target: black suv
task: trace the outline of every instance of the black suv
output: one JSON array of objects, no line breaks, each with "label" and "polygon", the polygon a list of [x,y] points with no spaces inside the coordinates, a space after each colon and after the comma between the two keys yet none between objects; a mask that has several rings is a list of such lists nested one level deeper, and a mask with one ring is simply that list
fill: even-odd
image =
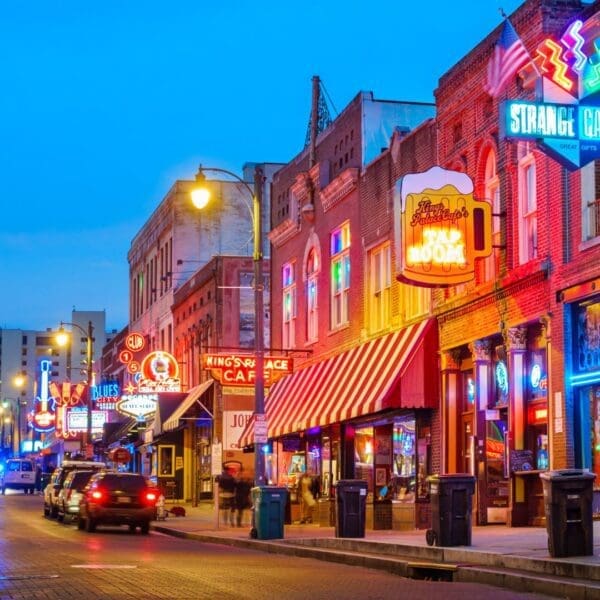
[{"label": "black suv", "polygon": [[92,476],[84,491],[80,504],[78,528],[92,533],[98,524],[115,525],[127,524],[132,533],[136,527],[140,528],[142,534],[148,534],[150,521],[156,519],[156,505],[159,495],[159,491],[151,485],[143,475],[135,473],[117,472],[100,472]]}]

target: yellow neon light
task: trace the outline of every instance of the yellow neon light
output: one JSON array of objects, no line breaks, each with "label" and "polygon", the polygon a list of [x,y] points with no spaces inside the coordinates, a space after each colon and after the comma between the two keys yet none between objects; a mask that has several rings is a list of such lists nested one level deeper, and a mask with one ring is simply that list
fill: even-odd
[{"label": "yellow neon light", "polygon": [[423,243],[414,245],[407,247],[408,261],[411,263],[427,263],[439,265],[445,264],[466,265],[465,244],[463,240],[463,236],[461,231],[457,229],[437,228],[426,228],[422,230],[423,239]]}]

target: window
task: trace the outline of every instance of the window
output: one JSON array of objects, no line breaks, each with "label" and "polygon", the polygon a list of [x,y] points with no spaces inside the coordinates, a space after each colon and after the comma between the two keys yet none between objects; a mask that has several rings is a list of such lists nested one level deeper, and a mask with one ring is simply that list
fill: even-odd
[{"label": "window", "polygon": [[519,263],[523,264],[537,258],[537,209],[536,186],[536,172],[535,159],[528,143],[520,143],[519,148],[518,179],[519,199]]},{"label": "window", "polygon": [[307,274],[307,342],[315,342],[318,338],[318,291],[317,280],[319,268],[317,253],[314,248],[309,251],[306,270]]},{"label": "window", "polygon": [[174,462],[175,449],[175,445],[167,445],[163,446],[159,446],[158,459],[158,464],[159,476],[168,476],[173,477],[175,473],[175,460]]},{"label": "window", "polygon": [[293,348],[295,344],[296,296],[295,265],[294,262],[284,264],[282,271],[282,321],[283,325],[282,336],[282,344],[283,348]]},{"label": "window", "polygon": [[387,327],[390,321],[391,283],[390,243],[387,243],[372,250],[369,254],[369,260],[368,264],[369,272],[368,276],[369,294],[369,311],[368,320],[371,332],[377,332]]},{"label": "window", "polygon": [[331,236],[331,328],[335,329],[348,323],[349,317],[348,311],[349,303],[350,273],[350,228],[348,222],[340,228],[334,231]]},{"label": "window", "polygon": [[421,316],[425,315],[429,312],[431,296],[431,292],[429,288],[406,284],[402,284],[400,297],[404,303],[404,316],[405,320],[409,320]]},{"label": "window", "polygon": [[595,161],[586,165],[581,168],[582,208],[582,241],[587,241],[600,236],[600,161]]},{"label": "window", "polygon": [[[492,216],[492,254],[483,260],[483,281],[494,281],[499,273],[500,263],[501,228],[500,216]],[[492,211],[493,215],[500,215],[500,191],[499,180],[496,169],[497,165],[495,152],[490,151],[486,160],[485,173],[485,198],[491,202]]]}]

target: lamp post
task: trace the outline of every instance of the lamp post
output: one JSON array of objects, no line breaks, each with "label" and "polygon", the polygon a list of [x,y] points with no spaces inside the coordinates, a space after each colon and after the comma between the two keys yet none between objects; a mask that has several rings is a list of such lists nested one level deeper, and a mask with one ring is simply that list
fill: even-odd
[{"label": "lamp post", "polygon": [[86,338],[86,373],[87,395],[87,410],[86,431],[83,446],[87,454],[88,447],[92,442],[92,396],[91,387],[93,384],[93,375],[92,371],[93,357],[93,325],[91,319],[88,323],[87,331],[77,323],[61,322],[56,338],[59,345],[63,347],[67,343],[69,338],[64,329],[64,325],[74,327],[80,331]]},{"label": "lamp post", "polygon": [[252,198],[252,206],[251,215],[253,227],[254,302],[254,320],[255,332],[254,343],[255,365],[254,396],[255,394],[254,409],[255,430],[254,435],[254,451],[255,485],[265,485],[263,457],[260,448],[266,440],[257,435],[257,421],[264,421],[264,317],[263,274],[262,229],[262,203],[263,173],[260,167],[255,167],[254,178],[254,189],[250,188],[247,182],[234,173],[220,168],[204,167],[200,164],[196,178],[197,187],[192,191],[192,201],[195,207],[200,209],[204,208],[209,200],[209,193],[205,186],[204,171],[223,173],[237,180],[247,189]]}]

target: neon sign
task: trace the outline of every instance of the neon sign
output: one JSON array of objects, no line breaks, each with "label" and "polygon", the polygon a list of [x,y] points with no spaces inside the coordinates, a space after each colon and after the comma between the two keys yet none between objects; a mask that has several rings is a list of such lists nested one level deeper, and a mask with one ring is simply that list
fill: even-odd
[{"label": "neon sign", "polygon": [[586,21],[576,20],[568,26],[559,41],[549,38],[543,40],[536,50],[534,60],[524,69],[537,74],[537,102],[506,101],[500,109],[505,113],[501,118],[502,133],[505,138],[526,139],[535,139],[542,150],[569,169],[575,170],[600,157],[600,104],[597,99],[600,88],[600,12]]},{"label": "neon sign", "polygon": [[50,376],[52,363],[50,360],[40,360],[40,394],[37,398],[36,409],[33,413],[32,418],[32,428],[39,432],[49,432],[55,429],[55,413],[51,405],[53,402],[53,398],[49,396]]},{"label": "neon sign", "polygon": [[156,412],[159,396],[155,393],[150,394],[138,393],[134,393],[132,394],[126,394],[122,396],[116,407],[118,411],[129,416],[132,416],[139,420],[142,419],[142,420]]},{"label": "neon sign", "polygon": [[165,351],[154,351],[146,356],[139,367],[140,378],[138,384],[138,391],[151,393],[154,392],[177,392],[181,391],[181,383],[179,377],[179,368],[176,360],[172,355]]},{"label": "neon sign", "polygon": [[435,166],[425,172],[406,175],[397,183],[394,198],[394,217],[397,245],[396,251],[398,279],[417,285],[442,287],[464,283],[474,278],[475,259],[491,254],[491,205],[487,202],[473,199],[473,181],[465,174]]},{"label": "neon sign", "polygon": [[[217,354],[203,354],[203,368],[211,371],[212,376],[222,384],[232,386],[250,386],[254,384],[256,374],[255,357],[251,355]],[[293,360],[287,357],[275,357],[265,356],[264,361],[264,376],[266,385],[270,385],[283,376],[291,373],[293,369]]]}]

